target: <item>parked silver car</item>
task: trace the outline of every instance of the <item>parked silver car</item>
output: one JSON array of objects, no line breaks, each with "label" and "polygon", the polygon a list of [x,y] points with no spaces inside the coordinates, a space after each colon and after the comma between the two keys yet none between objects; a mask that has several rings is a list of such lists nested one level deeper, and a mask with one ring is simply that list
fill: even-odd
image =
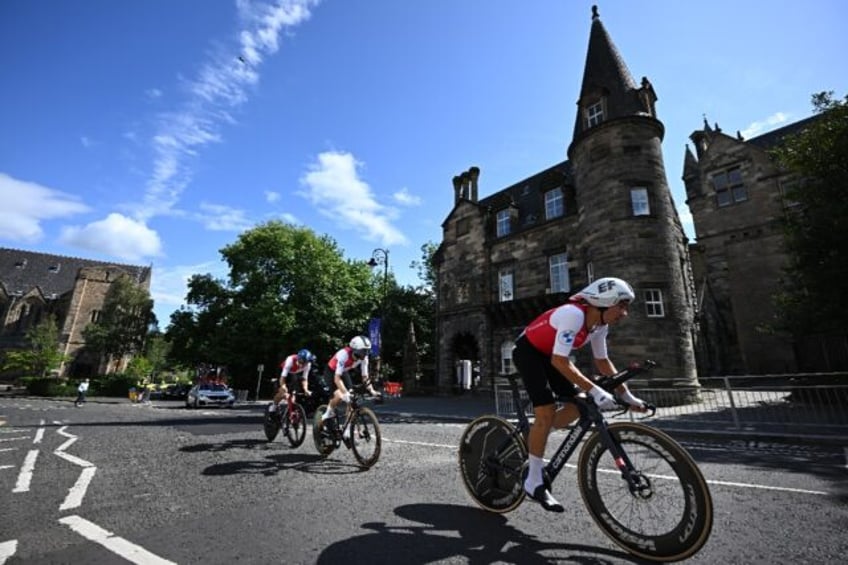
[{"label": "parked silver car", "polygon": [[206,383],[193,386],[189,391],[186,397],[186,406],[196,408],[200,406],[213,405],[232,407],[236,399],[232,390],[225,385]]}]

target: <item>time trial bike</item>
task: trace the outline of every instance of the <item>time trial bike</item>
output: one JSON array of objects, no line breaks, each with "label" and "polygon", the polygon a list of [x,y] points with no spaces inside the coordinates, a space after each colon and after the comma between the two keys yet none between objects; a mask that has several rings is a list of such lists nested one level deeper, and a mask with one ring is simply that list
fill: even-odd
[{"label": "time trial bike", "polygon": [[[577,405],[580,416],[544,468],[544,481],[549,488],[585,436],[589,435],[580,451],[577,466],[577,483],[585,506],[596,523],[609,538],[627,551],[644,559],[667,562],[683,560],[697,553],[707,541],[713,524],[713,504],[707,484],[697,465],[685,449],[668,435],[645,424],[634,422],[609,423],[591,398],[584,395],[556,399]],[[482,416],[469,423],[462,436],[459,447],[459,465],[464,486],[477,504],[488,511],[506,513],[518,507],[526,496],[523,484],[527,469],[526,438],[530,425],[526,412],[530,402],[521,402],[518,386],[518,375],[509,375],[508,380],[517,411],[517,426],[495,415]],[[647,361],[642,365],[634,365],[618,374],[598,380],[596,384],[611,393],[619,385],[654,366],[653,362]],[[647,405],[649,415],[654,415],[656,407]],[[628,407],[622,403],[622,414]]]},{"label": "time trial bike", "polygon": [[288,399],[273,412],[266,408],[263,425],[265,434],[268,441],[273,441],[281,429],[288,440],[291,447],[295,448],[300,446],[305,439],[307,431],[307,418],[305,410],[300,402],[302,396],[305,396],[303,392],[299,391],[287,394]]},{"label": "time trial bike", "polygon": [[327,405],[322,405],[317,408],[313,417],[313,438],[316,449],[322,457],[326,457],[342,445],[351,450],[361,467],[369,468],[377,462],[381,451],[381,435],[379,423],[375,414],[370,408],[362,405],[365,400],[369,398],[365,385],[356,385],[350,389],[351,399],[345,416],[339,414],[341,407],[337,407],[334,414],[327,420],[322,420],[322,416],[327,409]]}]

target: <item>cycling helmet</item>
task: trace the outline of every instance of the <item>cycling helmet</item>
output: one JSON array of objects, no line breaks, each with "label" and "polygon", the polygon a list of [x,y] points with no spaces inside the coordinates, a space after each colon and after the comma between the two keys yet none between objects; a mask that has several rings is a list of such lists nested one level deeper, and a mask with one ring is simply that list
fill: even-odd
[{"label": "cycling helmet", "polygon": [[356,336],[351,340],[349,345],[353,352],[353,355],[360,360],[369,354],[371,346],[371,342],[366,336]]},{"label": "cycling helmet", "polygon": [[308,349],[301,349],[297,354],[298,361],[302,363],[310,362],[312,360],[313,356]]},{"label": "cycling helmet", "polygon": [[604,309],[614,306],[623,301],[629,303],[635,299],[635,294],[631,286],[625,281],[621,279],[612,277],[605,277],[595,281],[574,295],[572,298],[581,298],[593,306]]}]

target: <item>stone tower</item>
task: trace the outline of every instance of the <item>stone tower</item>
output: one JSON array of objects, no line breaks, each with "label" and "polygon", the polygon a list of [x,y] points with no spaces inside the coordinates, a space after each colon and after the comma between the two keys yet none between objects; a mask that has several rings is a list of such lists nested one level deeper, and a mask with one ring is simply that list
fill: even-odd
[{"label": "stone tower", "polygon": [[572,142],[567,151],[573,169],[578,211],[577,233],[589,280],[611,275],[623,278],[632,284],[637,294],[637,303],[630,309],[630,317],[610,334],[615,359],[628,360],[647,354],[660,363],[653,377],[668,384],[683,385],[696,383],[694,307],[695,303],[687,243],[668,185],[661,146],[665,128],[656,113],[656,93],[646,76],[637,85],[599,18],[597,7],[593,7],[591,31]]}]

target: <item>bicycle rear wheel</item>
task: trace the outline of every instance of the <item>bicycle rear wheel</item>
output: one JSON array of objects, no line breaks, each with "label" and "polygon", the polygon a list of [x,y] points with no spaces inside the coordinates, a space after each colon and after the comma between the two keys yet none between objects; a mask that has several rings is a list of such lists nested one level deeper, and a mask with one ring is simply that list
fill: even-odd
[{"label": "bicycle rear wheel", "polygon": [[381,452],[381,435],[379,423],[376,416],[372,410],[366,407],[359,407],[354,414],[349,425],[352,451],[356,459],[363,468],[369,468],[377,462]]},{"label": "bicycle rear wheel", "polygon": [[294,403],[288,413],[287,417],[285,433],[289,441],[291,447],[295,448],[300,446],[305,439],[307,430],[306,417],[303,407],[299,403]]},{"label": "bicycle rear wheel", "polygon": [[332,439],[328,437],[327,432],[323,428],[322,416],[328,406],[325,404],[316,408],[313,418],[313,424],[312,429],[313,441],[317,451],[323,457],[328,456],[334,449],[334,445]]},{"label": "bicycle rear wheel", "polygon": [[280,425],[279,410],[283,410],[281,406],[278,411],[270,412],[268,408],[266,408],[264,416],[263,425],[264,432],[268,442],[273,441],[277,436],[280,430]]},{"label": "bicycle rear wheel", "polygon": [[581,451],[578,463],[578,482],[585,505],[601,530],[622,548],[642,558],[666,562],[683,560],[697,553],[706,542],[711,531],[713,519],[712,501],[707,484],[697,465],[685,449],[666,434],[648,426],[635,423],[618,423],[609,425],[609,431],[633,465],[637,487],[632,493],[627,482],[599,433],[592,434]]},{"label": "bicycle rear wheel", "polygon": [[527,458],[527,450],[524,441],[513,425],[499,417],[487,415],[479,417],[467,426],[461,438],[459,448],[459,459],[460,471],[464,486],[476,503],[490,512],[505,513],[517,507],[526,498],[523,486],[523,472]]}]

